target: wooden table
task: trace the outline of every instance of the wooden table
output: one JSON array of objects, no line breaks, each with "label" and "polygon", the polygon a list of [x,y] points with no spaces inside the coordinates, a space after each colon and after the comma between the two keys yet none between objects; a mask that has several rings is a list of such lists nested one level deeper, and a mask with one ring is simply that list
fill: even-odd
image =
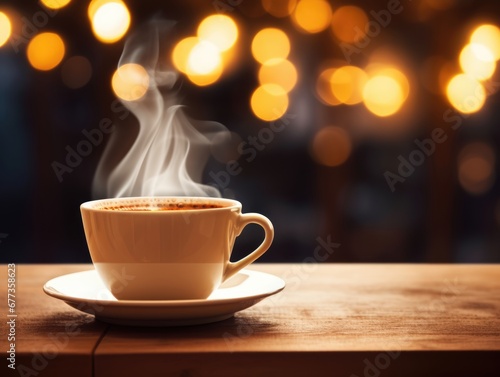
[{"label": "wooden table", "polygon": [[4,354],[0,368],[0,376],[134,376],[338,376],[353,377],[370,376],[500,376],[500,265],[267,264],[254,264],[251,268],[279,275],[288,282],[285,290],[247,310],[237,313],[234,318],[213,324],[176,328],[144,328],[107,325],[43,293],[42,286],[48,279],[67,273],[91,269],[92,265],[17,265],[16,372],[8,368],[4,352],[9,350],[6,335],[8,330],[6,297],[7,267],[2,265],[0,289],[2,296],[2,350]]}]

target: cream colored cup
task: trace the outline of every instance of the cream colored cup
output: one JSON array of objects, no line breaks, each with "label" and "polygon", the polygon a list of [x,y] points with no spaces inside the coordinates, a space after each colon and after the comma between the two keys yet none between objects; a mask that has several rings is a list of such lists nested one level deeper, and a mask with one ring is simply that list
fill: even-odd
[{"label": "cream colored cup", "polygon": [[[223,282],[264,254],[271,245],[274,235],[272,223],[264,216],[254,213],[241,214],[241,203],[234,200],[214,198],[180,197],[139,197],[107,199],[87,202],[80,205],[87,243],[94,266],[105,285],[116,298],[122,300],[174,300],[207,298]],[[229,262],[235,240],[245,226],[251,223],[255,223],[263,227],[265,232],[265,239],[256,250],[237,262]],[[195,209],[185,208],[199,207]]]}]

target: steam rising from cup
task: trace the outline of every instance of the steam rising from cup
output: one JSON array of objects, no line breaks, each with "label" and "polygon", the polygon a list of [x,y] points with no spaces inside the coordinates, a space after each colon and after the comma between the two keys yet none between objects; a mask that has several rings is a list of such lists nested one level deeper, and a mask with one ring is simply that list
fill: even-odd
[{"label": "steam rising from cup", "polygon": [[[129,94],[121,97],[121,102],[139,120],[139,131],[132,145],[125,155],[117,164],[112,161],[116,157],[111,146],[119,142],[120,132],[115,132],[98,166],[93,184],[94,195],[100,197],[161,196],[202,196],[221,197],[219,191],[214,187],[201,183],[203,170],[208,160],[211,146],[229,137],[229,131],[221,124],[215,122],[191,120],[185,113],[185,108],[178,102],[178,91],[174,86],[178,79],[178,74],[167,60],[169,39],[174,23],[156,20],[151,22],[128,39],[119,62],[118,67],[142,67],[146,73],[141,85],[131,89]],[[128,74],[141,74],[136,71]]]}]

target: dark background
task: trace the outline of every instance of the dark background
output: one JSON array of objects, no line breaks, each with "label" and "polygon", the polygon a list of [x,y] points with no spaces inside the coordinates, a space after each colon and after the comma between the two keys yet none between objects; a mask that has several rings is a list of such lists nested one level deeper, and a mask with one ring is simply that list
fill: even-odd
[{"label": "dark background", "polygon": [[[491,188],[478,195],[466,191],[457,180],[459,150],[471,142],[484,141],[497,152],[499,141],[499,94],[490,95],[480,112],[464,118],[459,129],[450,132],[451,124],[443,121],[443,113],[451,107],[443,95],[429,91],[420,78],[427,58],[434,56],[455,62],[472,26],[485,21],[500,25],[500,6],[498,1],[446,1],[447,9],[423,11],[425,0],[402,1],[405,8],[351,64],[363,66],[370,53],[384,46],[396,50],[410,75],[411,95],[401,112],[390,118],[379,118],[367,112],[363,105],[327,107],[313,95],[318,68],[327,60],[344,58],[328,31],[306,36],[295,29],[289,18],[278,19],[266,13],[258,0],[243,0],[237,7],[228,6],[227,14],[236,20],[240,28],[238,68],[212,86],[200,88],[185,80],[181,92],[189,114],[194,118],[217,120],[246,140],[268,124],[257,119],[250,110],[249,97],[257,85],[257,65],[249,51],[252,36],[263,27],[275,26],[286,31],[292,42],[291,59],[299,69],[299,83],[292,93],[288,114],[293,117],[285,130],[281,132],[250,162],[240,159],[243,171],[232,179],[223,195],[241,200],[245,212],[255,211],[267,215],[275,225],[276,237],[272,249],[260,260],[270,262],[301,262],[312,256],[319,238],[341,243],[328,261],[356,262],[500,262],[499,228],[500,214],[498,163],[495,164]],[[66,56],[83,55],[91,61],[92,77],[88,84],[79,89],[69,89],[62,83],[60,67],[48,72],[35,71],[27,61],[23,44],[17,54],[8,42],[0,51],[0,262],[90,262],[79,213],[79,204],[92,199],[91,184],[95,170],[106,143],[100,145],[59,183],[51,165],[54,161],[64,162],[67,145],[74,147],[83,138],[81,130],[97,128],[102,118],[110,118],[120,126],[119,115],[110,108],[115,99],[109,83],[123,48],[123,41],[108,45],[98,42],[93,35],[86,13],[88,2],[74,0],[50,19],[42,31],[57,31],[66,41]],[[155,15],[178,21],[174,35],[177,40],[193,33],[198,23],[208,15],[217,12],[212,1],[127,1],[132,17],[132,30]],[[330,168],[316,164],[309,151],[315,131],[326,125],[341,126],[353,133],[353,152],[342,166]],[[384,177],[384,171],[397,171],[399,155],[407,156],[415,147],[412,140],[428,138],[436,127],[446,128],[448,139],[392,193]],[[0,3],[0,9],[14,10],[28,19],[43,8],[33,1],[8,0]],[[366,11],[384,9],[388,1],[333,1],[333,8],[343,4],[359,5]],[[262,233],[253,228],[238,239],[237,250],[250,250]],[[205,183],[212,182],[207,172],[224,170],[224,164],[212,159],[206,169]],[[371,132],[365,135],[356,126],[361,122],[370,126]],[[399,132],[376,132],[394,128]]]}]

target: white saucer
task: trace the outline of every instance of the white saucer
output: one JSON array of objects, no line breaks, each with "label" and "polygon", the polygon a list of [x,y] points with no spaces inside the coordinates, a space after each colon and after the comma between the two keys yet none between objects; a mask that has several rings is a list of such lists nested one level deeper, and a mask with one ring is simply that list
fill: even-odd
[{"label": "white saucer", "polygon": [[177,326],[209,323],[223,320],[231,317],[237,312],[252,306],[265,298],[281,291],[285,286],[285,281],[273,275],[256,271],[244,269],[226,282],[207,299],[197,300],[174,300],[170,301],[136,300],[117,300],[103,285],[95,270],[73,273],[54,278],[47,282],[43,288],[45,293],[51,296],[64,301],[71,306],[81,311],[94,315],[98,319],[105,322],[114,324],[138,326]]}]

